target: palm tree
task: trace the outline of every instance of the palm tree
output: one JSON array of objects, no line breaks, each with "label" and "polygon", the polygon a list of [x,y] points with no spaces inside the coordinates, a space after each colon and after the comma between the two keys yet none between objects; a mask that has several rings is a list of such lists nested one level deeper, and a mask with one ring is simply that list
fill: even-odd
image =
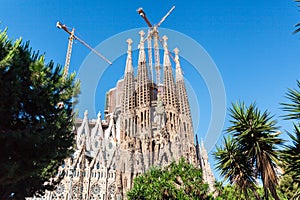
[{"label": "palm tree", "polygon": [[[300,32],[300,23],[299,23],[295,25],[296,29],[293,33],[295,34],[299,32]],[[295,2],[300,2],[300,0],[295,0]]]},{"label": "palm tree", "polygon": [[229,121],[233,124],[225,130],[227,133],[231,133],[237,142],[238,148],[250,163],[255,173],[255,177],[259,176],[262,180],[265,196],[268,200],[268,191],[270,191],[275,200],[279,200],[276,190],[277,180],[276,170],[276,166],[278,155],[278,151],[277,146],[282,144],[283,141],[278,136],[281,132],[276,132],[277,128],[276,125],[276,121],[271,118],[273,118],[267,110],[261,113],[255,104],[251,104],[248,108],[244,103],[240,103],[232,104],[232,108],[229,109],[231,118],[233,118]]},{"label": "palm tree", "polygon": [[256,191],[254,173],[252,165],[241,150],[236,140],[230,137],[226,138],[228,139],[224,138],[224,147],[216,147],[217,150],[214,155],[217,161],[216,168],[220,171],[221,175],[238,189],[238,191],[241,191],[245,196],[248,200],[248,189],[252,190],[256,198],[257,199],[261,199]]},{"label": "palm tree", "polygon": [[286,148],[283,150],[282,155],[282,156],[284,159],[285,173],[288,174],[292,175],[293,179],[293,181],[297,182],[300,186],[300,127],[295,124],[294,125],[294,135],[289,133],[288,134],[291,140],[292,144],[293,145],[286,145]]},{"label": "palm tree", "polygon": [[[284,116],[285,119],[290,120],[298,120],[298,122],[294,123],[293,122],[294,128],[294,134],[288,133],[289,136],[292,144],[288,145],[286,145],[284,150],[282,152],[282,157],[284,161],[284,167],[285,173],[286,175],[290,175],[292,178],[292,183],[298,185],[299,187],[300,183],[300,122],[299,124],[300,116],[300,81],[297,81],[297,83],[298,89],[288,89],[286,96],[290,101],[290,103],[281,103],[284,107],[283,106],[283,110],[288,112],[289,113]],[[299,190],[295,193],[300,199],[300,189],[297,189]]]},{"label": "palm tree", "polygon": [[[283,110],[289,113],[283,117],[285,117],[284,119],[288,120],[292,119],[300,120],[300,81],[297,80],[298,91],[297,89],[288,89],[288,91],[286,95],[286,98],[292,102],[288,103],[281,103],[282,106],[283,104]],[[300,22],[299,25],[300,26]],[[298,28],[300,29],[300,27]],[[300,0],[299,1],[300,3]]]}]

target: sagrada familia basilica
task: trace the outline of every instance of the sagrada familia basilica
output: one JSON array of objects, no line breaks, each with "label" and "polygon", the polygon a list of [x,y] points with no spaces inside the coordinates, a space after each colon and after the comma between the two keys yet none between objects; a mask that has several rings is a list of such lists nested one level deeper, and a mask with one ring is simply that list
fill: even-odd
[{"label": "sagrada familia basilica", "polygon": [[[118,81],[115,87],[109,90],[106,95],[105,114],[103,118],[99,112],[97,119],[88,119],[88,111],[85,111],[83,119],[77,119],[75,127],[76,137],[76,150],[73,156],[67,159],[59,169],[59,176],[63,177],[55,191],[45,193],[44,199],[99,199],[103,200],[108,199],[126,199],[126,193],[133,185],[134,178],[143,173],[153,166],[163,167],[183,157],[191,164],[202,169],[204,182],[208,183],[212,191],[214,179],[208,160],[208,156],[203,144],[199,144],[193,129],[190,107],[179,57],[179,50],[176,48],[171,60],[167,43],[168,38],[164,36],[162,42],[164,51],[162,69],[160,69],[159,63],[155,63],[156,75],[156,82],[153,81],[152,71],[147,63],[145,48],[145,32],[139,31],[140,35],[137,75],[134,74],[132,55],[132,39],[127,40],[128,45],[127,56],[124,74],[124,78]],[[172,58],[175,62],[175,79],[172,69],[171,62]],[[163,76],[163,83],[159,80]]]}]

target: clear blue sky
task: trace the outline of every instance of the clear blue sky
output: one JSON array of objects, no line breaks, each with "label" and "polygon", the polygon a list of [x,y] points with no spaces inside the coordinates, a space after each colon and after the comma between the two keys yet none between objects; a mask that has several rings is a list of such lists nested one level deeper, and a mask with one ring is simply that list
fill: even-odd
[{"label": "clear blue sky", "polygon": [[[226,1],[222,0],[208,1],[157,1],[144,0],[118,1],[114,0],[106,1],[59,1],[55,0],[49,1],[33,0],[29,1],[21,0],[2,0],[0,10],[0,29],[9,28],[8,33],[11,38],[22,37],[24,41],[30,40],[31,47],[35,50],[46,53],[46,60],[52,59],[57,63],[64,64],[67,46],[68,35],[54,26],[58,20],[76,29],[76,34],[94,47],[106,39],[121,32],[136,28],[144,27],[145,23],[136,12],[137,7],[143,7],[151,21],[155,24],[174,4],[176,8],[161,27],[172,29],[187,35],[202,45],[217,65],[224,83],[228,106],[235,101],[242,100],[248,103],[255,101],[262,110],[267,109],[278,118],[282,129],[291,129],[291,123],[282,121],[279,116],[283,115],[279,103],[286,101],[284,95],[288,88],[295,88],[300,74],[300,34],[292,35],[293,27],[300,19],[300,14],[296,5],[292,0],[276,0],[271,2],[265,0],[241,1]],[[104,93],[107,89],[113,87],[122,74],[124,67],[124,57],[122,57],[106,72],[111,77],[98,86],[99,90],[97,97],[99,104],[96,108],[103,112],[105,98]],[[196,133],[201,137],[206,137],[205,133],[209,122],[209,110],[204,106],[210,102],[203,80],[199,79],[199,84],[191,82],[192,87],[200,87],[204,94],[200,104],[201,115],[199,129]],[[89,50],[77,42],[73,47],[71,62],[71,71],[77,71],[85,58],[89,54]],[[182,66],[186,76],[193,76],[192,70]],[[224,128],[229,125],[227,116]],[[126,51],[126,44],[124,40],[124,54]],[[100,52],[105,55],[105,51]]]}]

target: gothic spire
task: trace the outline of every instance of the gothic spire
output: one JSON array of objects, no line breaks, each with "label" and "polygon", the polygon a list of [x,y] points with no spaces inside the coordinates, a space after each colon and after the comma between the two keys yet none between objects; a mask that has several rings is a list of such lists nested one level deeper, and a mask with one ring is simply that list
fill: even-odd
[{"label": "gothic spire", "polygon": [[[87,139],[88,143],[90,139],[90,132],[88,116],[88,110],[85,110],[84,114],[84,118],[80,126],[77,131],[77,135],[76,140],[77,138],[77,144],[78,146],[82,146]],[[87,146],[87,147],[89,151],[89,146]]]},{"label": "gothic spire", "polygon": [[152,32],[153,30],[154,45],[154,49],[155,63],[156,77],[156,81],[157,85],[160,85],[161,83],[161,79],[160,81],[161,76],[160,71],[161,70],[160,61],[159,49],[158,40],[158,31],[156,26],[154,26]]},{"label": "gothic spire", "polygon": [[163,37],[164,44],[163,42],[164,46],[164,66],[171,66],[169,55],[169,53],[167,43],[168,38],[165,34]]},{"label": "gothic spire", "polygon": [[176,71],[176,81],[183,80],[183,75],[182,70],[180,65],[179,54],[178,56],[179,50],[180,49],[176,48],[174,50],[175,55]]},{"label": "gothic spire", "polygon": [[101,113],[99,112],[98,111],[96,124],[95,126],[91,131],[91,135],[92,137],[96,137],[99,136],[102,140],[104,137],[104,133],[102,127]]},{"label": "gothic spire", "polygon": [[138,93],[137,100],[137,106],[141,106],[149,104],[150,100],[150,94],[148,85],[149,81],[147,65],[146,64],[146,57],[144,47],[144,35],[145,35],[144,31],[141,30],[139,33],[140,35],[139,54],[138,64],[137,83],[137,95]]},{"label": "gothic spire", "polygon": [[167,36],[163,36],[164,46],[164,58],[163,62],[164,72],[164,102],[166,106],[173,106],[175,109],[177,106],[176,93],[174,79],[172,71],[172,69],[170,61],[168,48],[167,43]]},{"label": "gothic spire", "polygon": [[142,29],[139,33],[140,37],[139,49],[140,49],[139,53],[139,57],[138,61],[140,65],[141,62],[146,62],[146,57],[144,47],[144,37],[145,33]]},{"label": "gothic spire", "polygon": [[180,49],[176,48],[174,50],[175,55],[176,69],[176,82],[177,94],[179,106],[180,114],[185,115],[190,122],[189,121],[190,125],[192,124],[191,119],[190,112],[190,108],[188,98],[184,81],[183,74],[181,69],[179,57],[178,52],[179,54],[179,50]]},{"label": "gothic spire", "polygon": [[180,63],[179,54],[178,56],[179,50],[180,49],[176,48],[174,50],[175,55],[176,71],[176,90],[178,99],[178,103],[180,119],[180,123],[183,128],[183,132],[182,133],[185,138],[188,138],[189,142],[193,143],[194,141],[192,122],[189,103],[183,75]]},{"label": "gothic spire", "polygon": [[125,69],[124,78],[123,96],[122,103],[122,112],[125,113],[129,111],[130,109],[134,108],[135,104],[134,85],[134,73],[132,63],[132,41],[130,38],[127,40],[128,46],[127,57]]},{"label": "gothic spire", "polygon": [[126,63],[125,74],[127,73],[131,73],[133,72],[132,59],[132,42],[133,42],[131,38],[128,38],[126,42],[128,43],[127,58]]}]

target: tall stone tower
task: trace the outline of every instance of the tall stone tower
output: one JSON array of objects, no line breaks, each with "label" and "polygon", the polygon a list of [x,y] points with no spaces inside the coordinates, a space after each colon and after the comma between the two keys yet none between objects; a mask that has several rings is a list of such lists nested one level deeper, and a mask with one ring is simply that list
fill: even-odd
[{"label": "tall stone tower", "polygon": [[194,135],[192,127],[192,122],[189,105],[183,78],[178,54],[179,50],[175,48],[176,60],[176,83],[175,83],[167,45],[167,37],[163,36],[164,44],[163,73],[163,85],[152,82],[149,78],[145,49],[144,44],[144,32],[140,31],[139,53],[137,75],[136,79],[134,79],[134,73],[132,65],[131,39],[127,39],[128,45],[128,49],[122,90],[123,90],[122,102],[120,116],[120,158],[118,166],[122,166],[117,171],[117,183],[118,191],[124,195],[128,189],[132,187],[134,177],[141,173],[143,173],[152,165],[163,166],[169,164],[172,160],[177,160],[181,157],[185,157],[189,162],[195,165],[199,164],[196,158],[194,139]]},{"label": "tall stone tower", "polygon": [[[137,75],[134,74],[132,55],[132,40],[128,39],[127,55],[123,79],[118,81],[117,86],[107,92],[104,121],[99,113],[97,120],[89,120],[87,111],[83,120],[78,119],[75,127],[77,148],[73,157],[66,160],[65,164],[59,169],[61,175],[65,175],[56,191],[46,193],[47,198],[52,199],[126,199],[126,192],[132,187],[134,178],[143,173],[152,166],[158,166],[163,167],[183,157],[190,163],[203,169],[204,180],[212,186],[214,178],[211,172],[206,151],[204,145],[194,144],[194,135],[190,107],[179,57],[179,50],[174,48],[175,60],[175,80],[174,78],[166,36],[163,37],[163,84],[153,82],[149,76],[152,72],[148,65],[145,49],[145,33],[140,31],[139,51],[137,65]],[[160,71],[160,66],[155,68]]]}]

